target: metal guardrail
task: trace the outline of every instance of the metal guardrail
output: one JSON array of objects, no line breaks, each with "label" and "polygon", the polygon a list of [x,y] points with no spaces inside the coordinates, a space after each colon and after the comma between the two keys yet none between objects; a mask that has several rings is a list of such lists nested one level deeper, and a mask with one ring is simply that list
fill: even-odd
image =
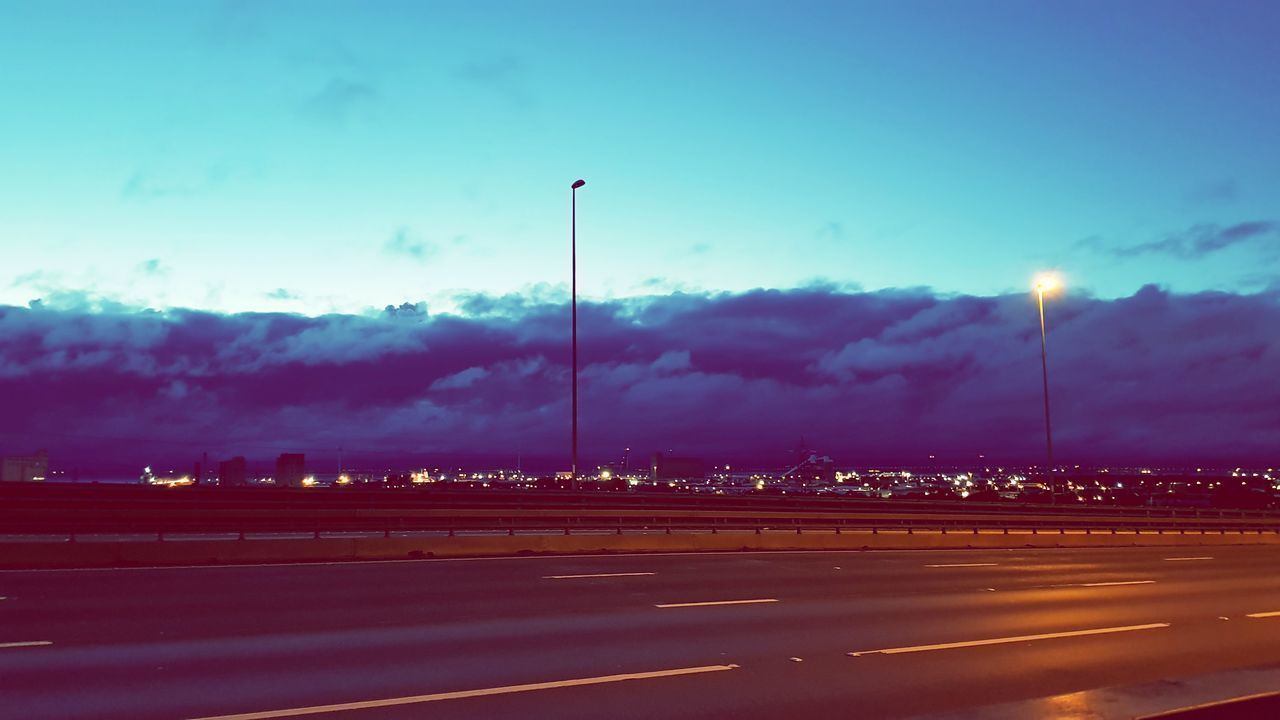
[{"label": "metal guardrail", "polygon": [[813,531],[913,532],[918,531],[953,532],[1110,533],[1195,534],[1280,533],[1280,523],[1244,518],[1171,518],[1075,517],[1068,515],[992,514],[949,515],[932,513],[734,513],[690,512],[676,513],[589,511],[512,511],[500,512],[469,510],[459,511],[295,513],[283,516],[267,511],[252,513],[214,513],[175,517],[168,513],[149,511],[82,516],[78,513],[2,513],[0,535],[59,536],[156,534],[163,535],[302,533],[320,536],[326,533],[377,533],[388,536],[396,532],[507,532],[617,532],[636,531],[697,532],[785,530],[798,532]]},{"label": "metal guardrail", "polygon": [[[681,525],[626,527],[612,527],[597,525],[567,525],[556,527],[520,527],[494,528],[473,526],[441,528],[428,530],[386,529],[378,533],[384,538],[415,533],[420,534],[428,532],[447,537],[486,535],[522,536],[555,534],[564,536],[614,534],[618,535],[661,534],[775,534],[894,535],[938,534],[945,535],[1016,535],[1045,536],[1090,535],[1139,537],[1156,535],[1243,536],[1280,535],[1280,527],[1264,527],[1254,526],[1181,528],[1121,527],[1100,528],[1030,527],[975,525],[931,526],[905,525],[797,525],[793,527],[729,525]],[[366,536],[373,534],[369,531],[316,530],[305,533],[294,531],[243,531],[228,533],[194,533],[190,531],[157,531],[145,533],[134,531],[117,535],[98,533],[39,534],[26,537],[30,541],[44,539],[74,542],[85,541],[137,540],[140,534],[153,541],[184,539],[229,539],[234,535],[239,541],[287,536],[291,539],[303,534],[318,539],[348,536],[354,533]]]},{"label": "metal guardrail", "polygon": [[397,532],[561,532],[644,531],[717,532],[724,530],[864,531],[1022,532],[1280,533],[1280,514],[1258,511],[1020,505],[804,498],[794,502],[772,498],[698,498],[701,502],[630,494],[488,491],[448,493],[407,490],[359,491],[69,486],[19,487],[0,487],[0,536],[171,535],[286,533],[322,534],[348,532],[391,534]]}]

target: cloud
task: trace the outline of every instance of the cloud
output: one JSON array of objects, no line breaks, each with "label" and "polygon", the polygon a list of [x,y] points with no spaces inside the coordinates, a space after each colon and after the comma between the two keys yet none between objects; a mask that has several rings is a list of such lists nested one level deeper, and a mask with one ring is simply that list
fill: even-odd
[{"label": "cloud", "polygon": [[296,300],[300,298],[299,294],[284,288],[278,288],[270,292],[266,293],[266,297],[270,299],[281,300]]},{"label": "cloud", "polygon": [[372,104],[378,97],[377,87],[369,81],[355,80],[344,77],[333,77],[319,90],[304,100],[301,107],[303,115],[319,122],[339,125],[347,123],[352,117]]},{"label": "cloud", "polygon": [[[51,449],[56,464],[121,468],[242,453],[266,463],[280,450],[306,451],[314,461],[342,445],[349,463],[386,464],[505,458],[520,446],[547,470],[563,469],[569,411],[568,309],[560,296],[467,297],[463,315],[427,314],[425,306],[407,302],[378,314],[308,317],[282,313],[221,314],[188,310],[150,311],[99,305],[0,307],[0,443]],[[640,453],[671,449],[744,466],[781,464],[799,437],[850,465],[923,462],[929,454],[960,463],[983,454],[992,462],[1035,462],[1043,450],[1038,328],[1034,303],[1025,295],[940,297],[923,290],[862,292],[819,287],[726,294],[687,293],[579,304],[581,441],[587,462],[603,461],[628,446]],[[1124,299],[1063,296],[1048,306],[1049,360],[1056,447],[1064,463],[1274,464],[1280,441],[1280,338],[1280,292],[1175,294],[1150,286]]]},{"label": "cloud", "polygon": [[213,46],[239,51],[261,40],[264,35],[263,19],[261,15],[262,4],[249,0],[218,0],[209,10],[208,14],[198,28],[200,35]]},{"label": "cloud", "polygon": [[458,77],[501,98],[516,107],[529,108],[537,104],[537,99],[529,87],[526,67],[520,59],[510,56],[505,56],[494,59],[468,63],[459,68],[457,72]]},{"label": "cloud", "polygon": [[396,230],[383,246],[384,251],[390,254],[409,258],[418,262],[425,262],[436,254],[439,249],[436,244],[418,237],[409,228],[401,227]]},{"label": "cloud", "polygon": [[835,221],[828,221],[813,234],[815,238],[821,240],[843,241],[846,237],[846,233],[842,223]]},{"label": "cloud", "polygon": [[1196,259],[1235,246],[1269,239],[1276,240],[1280,226],[1274,221],[1249,221],[1226,226],[1209,223],[1197,224],[1181,232],[1169,234],[1158,240],[1126,246],[1108,247],[1096,238],[1087,238],[1078,242],[1076,246],[1086,249],[1104,249],[1114,256],[1125,258],[1149,255],[1165,255],[1183,259]]},{"label": "cloud", "polygon": [[1190,207],[1201,207],[1213,205],[1222,205],[1232,203],[1238,199],[1239,191],[1237,184],[1234,180],[1228,179],[1204,184],[1194,188],[1185,195],[1184,202]]},{"label": "cloud", "polygon": [[160,277],[167,276],[170,272],[168,267],[162,264],[160,260],[156,258],[152,258],[142,262],[137,265],[136,269],[139,274],[148,277]]}]

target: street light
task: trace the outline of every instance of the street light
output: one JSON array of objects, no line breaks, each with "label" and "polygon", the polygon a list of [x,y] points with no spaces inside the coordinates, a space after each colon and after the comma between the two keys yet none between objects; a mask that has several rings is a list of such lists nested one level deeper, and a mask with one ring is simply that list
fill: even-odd
[{"label": "street light", "polygon": [[572,347],[572,446],[571,489],[577,490],[578,464],[578,390],[577,386],[578,374],[577,325],[576,296],[576,190],[586,185],[584,180],[579,179],[571,184],[571,281]]},{"label": "street light", "polygon": [[1056,503],[1056,484],[1052,476],[1053,466],[1053,449],[1051,429],[1049,391],[1047,369],[1047,353],[1046,330],[1044,307],[1044,297],[1046,292],[1050,292],[1060,287],[1061,282],[1056,276],[1045,274],[1037,277],[1033,287],[1037,291],[1041,337],[1043,394],[1045,424],[1047,461],[1047,474],[1051,496],[1051,503]]}]

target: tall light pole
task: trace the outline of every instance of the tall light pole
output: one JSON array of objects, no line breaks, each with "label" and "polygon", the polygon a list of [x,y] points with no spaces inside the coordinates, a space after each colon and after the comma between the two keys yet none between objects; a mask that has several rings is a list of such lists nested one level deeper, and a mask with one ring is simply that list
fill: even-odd
[{"label": "tall light pole", "polygon": [[572,331],[572,454],[571,479],[571,489],[576,490],[578,486],[578,389],[577,385],[578,377],[577,318],[576,301],[576,190],[584,186],[586,181],[579,179],[571,184],[571,299]]},{"label": "tall light pole", "polygon": [[1057,278],[1049,275],[1042,275],[1036,279],[1035,284],[1038,300],[1041,342],[1043,395],[1046,441],[1047,474],[1051,496],[1051,503],[1056,503],[1056,484],[1052,475],[1054,463],[1053,458],[1053,448],[1051,428],[1049,390],[1047,368],[1047,338],[1044,307],[1044,299],[1045,293],[1058,287],[1060,283]]}]

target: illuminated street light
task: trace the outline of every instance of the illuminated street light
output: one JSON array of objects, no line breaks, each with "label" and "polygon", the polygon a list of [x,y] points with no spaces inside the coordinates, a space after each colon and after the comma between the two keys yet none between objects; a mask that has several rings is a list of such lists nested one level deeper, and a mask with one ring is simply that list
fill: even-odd
[{"label": "illuminated street light", "polygon": [[578,389],[577,385],[578,375],[577,326],[576,297],[576,190],[584,186],[586,181],[580,179],[571,184],[571,275],[572,353],[572,462],[571,471],[571,489],[577,490],[578,448]]},{"label": "illuminated street light", "polygon": [[1051,503],[1056,503],[1056,485],[1052,476],[1053,468],[1053,450],[1050,415],[1050,406],[1047,367],[1047,347],[1046,328],[1044,308],[1044,297],[1046,292],[1050,292],[1062,286],[1059,278],[1053,275],[1044,274],[1037,277],[1034,284],[1034,288],[1037,293],[1041,336],[1043,394],[1046,440],[1047,464],[1047,476],[1049,480],[1049,487]]}]

